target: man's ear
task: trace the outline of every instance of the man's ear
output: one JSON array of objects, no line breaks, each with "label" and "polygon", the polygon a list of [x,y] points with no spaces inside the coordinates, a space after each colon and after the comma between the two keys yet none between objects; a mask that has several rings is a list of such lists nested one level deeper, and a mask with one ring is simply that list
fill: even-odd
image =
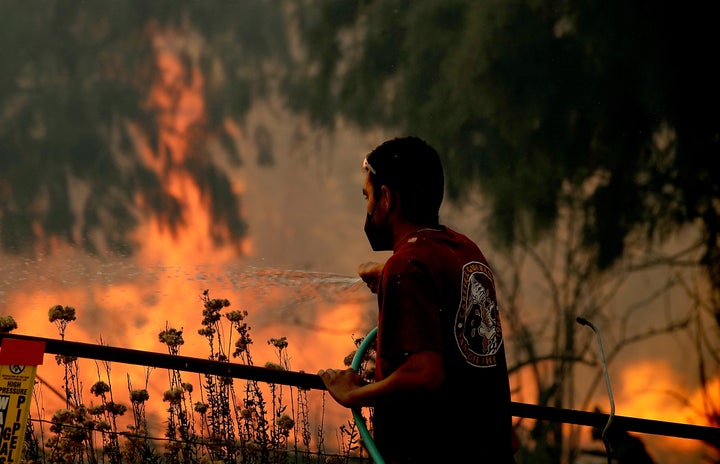
[{"label": "man's ear", "polygon": [[380,202],[381,200],[384,204],[383,206],[385,207],[386,211],[389,211],[392,204],[392,200],[393,200],[391,191],[387,186],[383,185],[381,187],[381,195]]},{"label": "man's ear", "polygon": [[381,197],[380,199],[384,204],[386,211],[391,211],[396,206],[395,204],[397,199],[394,191],[388,187],[382,184],[381,189]]}]

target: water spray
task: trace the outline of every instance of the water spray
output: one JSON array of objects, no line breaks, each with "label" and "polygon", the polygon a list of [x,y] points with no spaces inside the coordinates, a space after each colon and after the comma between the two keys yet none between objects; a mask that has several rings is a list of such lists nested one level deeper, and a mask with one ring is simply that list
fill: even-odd
[{"label": "water spray", "polygon": [[[357,407],[351,409],[354,420],[364,444],[375,464],[384,464],[384,460],[381,456],[367,427],[364,419],[361,413],[361,408]],[[374,327],[365,337],[359,346],[354,356],[350,367],[357,372],[359,368],[365,353],[375,338],[377,333],[377,327]]]},{"label": "water spray", "polygon": [[608,464],[612,464],[612,449],[607,434],[615,414],[615,405],[610,381],[606,362],[603,349],[602,340],[598,329],[588,320],[582,317],[577,317],[576,320],[579,324],[587,326],[592,329],[596,336],[598,346],[607,389],[610,403],[610,413],[606,424],[602,432],[602,438],[605,446],[608,462]]}]

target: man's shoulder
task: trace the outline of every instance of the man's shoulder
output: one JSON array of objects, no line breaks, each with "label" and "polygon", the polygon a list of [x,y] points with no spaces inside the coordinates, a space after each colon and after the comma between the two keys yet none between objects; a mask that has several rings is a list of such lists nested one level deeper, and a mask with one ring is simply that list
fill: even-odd
[{"label": "man's shoulder", "polygon": [[460,265],[465,262],[476,261],[486,262],[485,256],[475,242],[465,235],[445,226],[441,226],[441,229],[424,231],[417,234],[410,235],[396,250],[386,263],[386,269],[392,269],[399,271],[418,264],[422,267],[431,267],[436,268],[441,263]]}]

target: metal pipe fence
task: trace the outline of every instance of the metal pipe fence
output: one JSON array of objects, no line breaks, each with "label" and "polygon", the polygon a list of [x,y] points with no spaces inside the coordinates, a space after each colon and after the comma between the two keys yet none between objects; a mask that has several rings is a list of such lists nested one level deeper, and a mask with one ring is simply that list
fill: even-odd
[{"label": "metal pipe fence", "polygon": [[[158,353],[124,348],[15,334],[3,333],[0,337],[0,343],[5,337],[45,343],[45,353],[119,363],[128,364],[256,381],[272,384],[280,384],[299,388],[325,390],[325,386],[318,375],[301,372],[276,370],[262,367],[215,361],[199,358]],[[613,418],[613,427],[629,432],[699,440],[711,443],[720,443],[720,428],[714,427],[647,419],[616,415]],[[539,420],[594,427],[602,427],[608,422],[609,414],[542,406],[526,403],[512,402],[512,416]]]}]

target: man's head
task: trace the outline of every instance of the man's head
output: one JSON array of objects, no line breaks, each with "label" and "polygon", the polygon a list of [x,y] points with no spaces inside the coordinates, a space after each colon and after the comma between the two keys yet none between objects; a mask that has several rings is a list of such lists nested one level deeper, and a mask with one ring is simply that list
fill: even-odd
[{"label": "man's head", "polygon": [[418,137],[405,137],[388,140],[377,147],[366,157],[366,169],[370,167],[369,176],[375,198],[380,198],[381,189],[384,185],[394,194],[400,197],[401,216],[407,221],[417,225],[434,226],[438,224],[438,212],[443,199],[444,189],[444,178],[442,165],[438,153],[428,144]]}]

